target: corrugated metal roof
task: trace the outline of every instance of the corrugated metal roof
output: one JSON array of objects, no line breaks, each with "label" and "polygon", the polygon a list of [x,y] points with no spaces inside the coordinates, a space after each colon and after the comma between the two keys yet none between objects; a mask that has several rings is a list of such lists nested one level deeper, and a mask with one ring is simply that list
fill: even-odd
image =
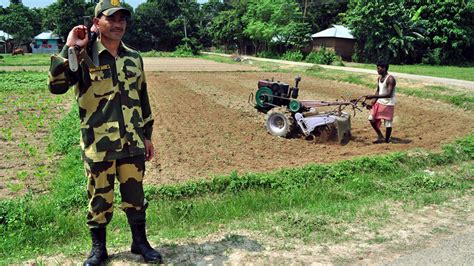
[{"label": "corrugated metal roof", "polygon": [[34,39],[46,40],[49,39],[62,39],[57,35],[55,34],[51,31],[48,31],[44,32],[34,37]]},{"label": "corrugated metal roof", "polygon": [[13,36],[1,30],[0,31],[0,39],[6,40],[10,40],[13,39]]},{"label": "corrugated metal roof", "polygon": [[349,29],[344,26],[340,25],[333,25],[332,27],[314,34],[311,36],[312,38],[329,37],[340,38],[351,39],[355,39],[353,35],[351,33]]}]

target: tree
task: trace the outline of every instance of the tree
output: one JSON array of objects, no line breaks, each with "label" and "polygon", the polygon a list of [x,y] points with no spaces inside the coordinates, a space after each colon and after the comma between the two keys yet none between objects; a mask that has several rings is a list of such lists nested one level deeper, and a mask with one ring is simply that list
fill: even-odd
[{"label": "tree", "polygon": [[58,0],[45,8],[44,11],[43,28],[46,29],[52,30],[65,40],[69,32],[74,26],[83,24],[83,16],[88,15],[92,15],[86,13],[88,6],[84,0]]},{"label": "tree", "polygon": [[244,32],[248,37],[254,41],[254,45],[257,52],[263,50],[269,51],[270,46],[282,45],[286,48],[294,47],[299,48],[305,45],[309,31],[308,25],[302,21],[302,14],[298,5],[295,1],[277,0],[249,0],[247,11],[242,19],[246,25]]},{"label": "tree", "polygon": [[173,50],[179,43],[181,38],[168,24],[178,16],[179,8],[175,1],[164,1],[150,1],[139,5],[135,11],[135,23],[138,36],[140,43],[137,44],[137,48],[141,50],[149,50],[151,49],[169,51]]},{"label": "tree", "polygon": [[225,7],[224,3],[218,0],[210,0],[210,1],[201,5],[199,15],[200,13],[200,18],[199,22],[198,29],[199,42],[205,47],[209,47],[212,45],[213,33],[211,29],[212,27],[212,22],[214,18],[218,16],[220,12],[224,11]]},{"label": "tree", "polygon": [[413,8],[421,10],[420,16],[423,21],[423,25],[426,29],[428,40],[426,46],[424,58],[426,63],[456,64],[463,63],[468,59],[473,60],[474,56],[472,52],[474,41],[474,1],[435,1],[429,5],[420,3],[414,5]]},{"label": "tree", "polygon": [[33,16],[30,10],[26,7],[20,3],[14,3],[12,2],[4,11],[5,14],[0,17],[0,28],[5,31],[13,35],[14,41],[17,45],[26,43],[30,42],[33,36],[33,27],[30,20]]},{"label": "tree", "polygon": [[300,6],[303,13],[303,17],[304,21],[308,23],[311,28],[311,32],[315,33],[325,29],[336,23],[340,20],[339,14],[346,12],[348,5],[348,0],[297,0]]},{"label": "tree", "polygon": [[406,9],[402,1],[398,2],[384,2],[364,0],[354,0],[349,3],[349,9],[344,18],[350,29],[357,40],[356,56],[362,59],[362,61],[374,62],[381,58],[389,59],[396,63],[405,62],[409,55],[414,52],[417,44],[423,41],[421,23],[416,16],[416,10]]}]

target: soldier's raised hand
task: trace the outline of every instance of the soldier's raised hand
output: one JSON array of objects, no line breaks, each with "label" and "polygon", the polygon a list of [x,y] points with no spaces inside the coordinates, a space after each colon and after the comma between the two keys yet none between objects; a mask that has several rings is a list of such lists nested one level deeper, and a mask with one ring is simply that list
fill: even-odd
[{"label": "soldier's raised hand", "polygon": [[84,48],[87,44],[89,42],[87,29],[88,28],[83,25],[78,25],[80,26],[75,26],[69,33],[67,38],[66,45],[69,47],[80,46],[78,47]]}]

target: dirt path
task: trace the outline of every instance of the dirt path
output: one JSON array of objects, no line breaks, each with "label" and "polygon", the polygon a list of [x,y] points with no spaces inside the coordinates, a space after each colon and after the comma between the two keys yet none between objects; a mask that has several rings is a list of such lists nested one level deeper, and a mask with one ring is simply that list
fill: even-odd
[{"label": "dirt path", "polygon": [[[404,73],[392,72],[390,70],[390,73],[399,78],[401,78],[413,80],[420,81],[426,84],[440,84],[446,86],[453,86],[465,88],[469,89],[474,90],[474,81],[468,81],[455,79],[434,77],[430,76],[417,75]],[[315,64],[300,62],[296,62],[281,60],[262,58],[255,57],[249,56],[244,56],[244,58],[252,60],[261,61],[272,62],[280,64],[288,64],[297,66],[301,66],[310,67],[315,65]],[[323,68],[359,73],[364,73],[368,74],[377,75],[375,70],[364,69],[352,67],[348,67],[325,65],[317,65]],[[221,56],[230,57],[230,55],[216,53],[212,53],[204,52],[204,54],[208,54]]]},{"label": "dirt path", "polygon": [[195,58],[172,58],[150,57],[143,58],[146,71],[167,72],[209,72],[250,71],[257,71],[260,70],[256,67],[246,65],[230,64],[221,63]]},{"label": "dirt path", "polygon": [[48,71],[49,67],[50,66],[0,66],[0,71]]}]

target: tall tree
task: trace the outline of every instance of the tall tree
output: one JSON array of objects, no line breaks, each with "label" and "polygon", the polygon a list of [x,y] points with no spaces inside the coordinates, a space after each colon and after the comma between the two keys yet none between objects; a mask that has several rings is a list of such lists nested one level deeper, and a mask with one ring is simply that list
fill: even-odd
[{"label": "tall tree", "polygon": [[414,8],[422,10],[420,16],[423,20],[423,25],[426,29],[428,40],[425,52],[425,58],[429,62],[430,57],[439,63],[444,64],[456,64],[463,63],[468,59],[473,60],[474,56],[472,50],[474,47],[474,0],[467,1],[435,1],[429,4],[418,3],[414,5]]},{"label": "tall tree", "polygon": [[139,5],[135,11],[135,23],[138,36],[139,36],[140,42],[135,45],[141,50],[148,50],[152,49],[169,51],[174,49],[179,44],[180,40],[179,35],[174,32],[168,24],[178,16],[179,9],[178,4],[174,1],[169,1],[165,0],[163,1],[150,1]]},{"label": "tall tree", "polygon": [[333,24],[340,22],[339,14],[343,13],[347,11],[348,4],[348,0],[298,0],[298,2],[301,7],[303,13],[303,17],[304,21],[310,25],[312,34],[327,28]]},{"label": "tall tree", "polygon": [[349,9],[345,16],[345,20],[357,40],[357,44],[356,55],[363,61],[374,62],[381,58],[389,59],[393,62],[397,63],[404,62],[415,50],[417,43],[423,41],[422,29],[416,15],[416,11],[405,8],[403,1],[386,3],[380,1],[358,0],[352,0],[349,5]]},{"label": "tall tree", "polygon": [[213,19],[218,16],[220,12],[222,12],[225,8],[225,4],[218,0],[210,0],[210,1],[201,5],[199,15],[200,13],[200,18],[199,22],[198,29],[199,42],[205,47],[210,47],[212,44],[212,33],[211,28]]},{"label": "tall tree", "polygon": [[212,37],[213,43],[218,46],[223,45],[225,50],[238,50],[239,53],[244,54],[246,53],[244,44],[247,40],[244,31],[246,25],[243,19],[243,17],[247,11],[247,1],[224,1],[224,10],[214,17],[210,26],[209,31]]},{"label": "tall tree", "polygon": [[30,20],[31,20],[33,16],[29,8],[25,7],[21,2],[19,3],[12,3],[5,9],[4,14],[0,18],[0,28],[10,34],[14,36],[14,41],[17,45],[22,44],[29,43],[32,38],[34,33],[32,24]]},{"label": "tall tree", "polygon": [[86,13],[88,6],[84,0],[57,0],[57,1],[48,6],[44,10],[44,14],[46,14],[43,21],[43,28],[52,30],[65,40],[69,32],[74,26],[83,24],[83,15],[92,15]]},{"label": "tall tree", "polygon": [[271,45],[282,45],[288,48],[295,47],[300,48],[306,44],[309,31],[309,27],[302,19],[302,14],[299,6],[296,1],[276,0],[250,0],[248,4],[248,8],[246,13],[243,18],[246,25],[244,32],[248,37],[254,41],[256,51],[263,50],[268,50]]}]

